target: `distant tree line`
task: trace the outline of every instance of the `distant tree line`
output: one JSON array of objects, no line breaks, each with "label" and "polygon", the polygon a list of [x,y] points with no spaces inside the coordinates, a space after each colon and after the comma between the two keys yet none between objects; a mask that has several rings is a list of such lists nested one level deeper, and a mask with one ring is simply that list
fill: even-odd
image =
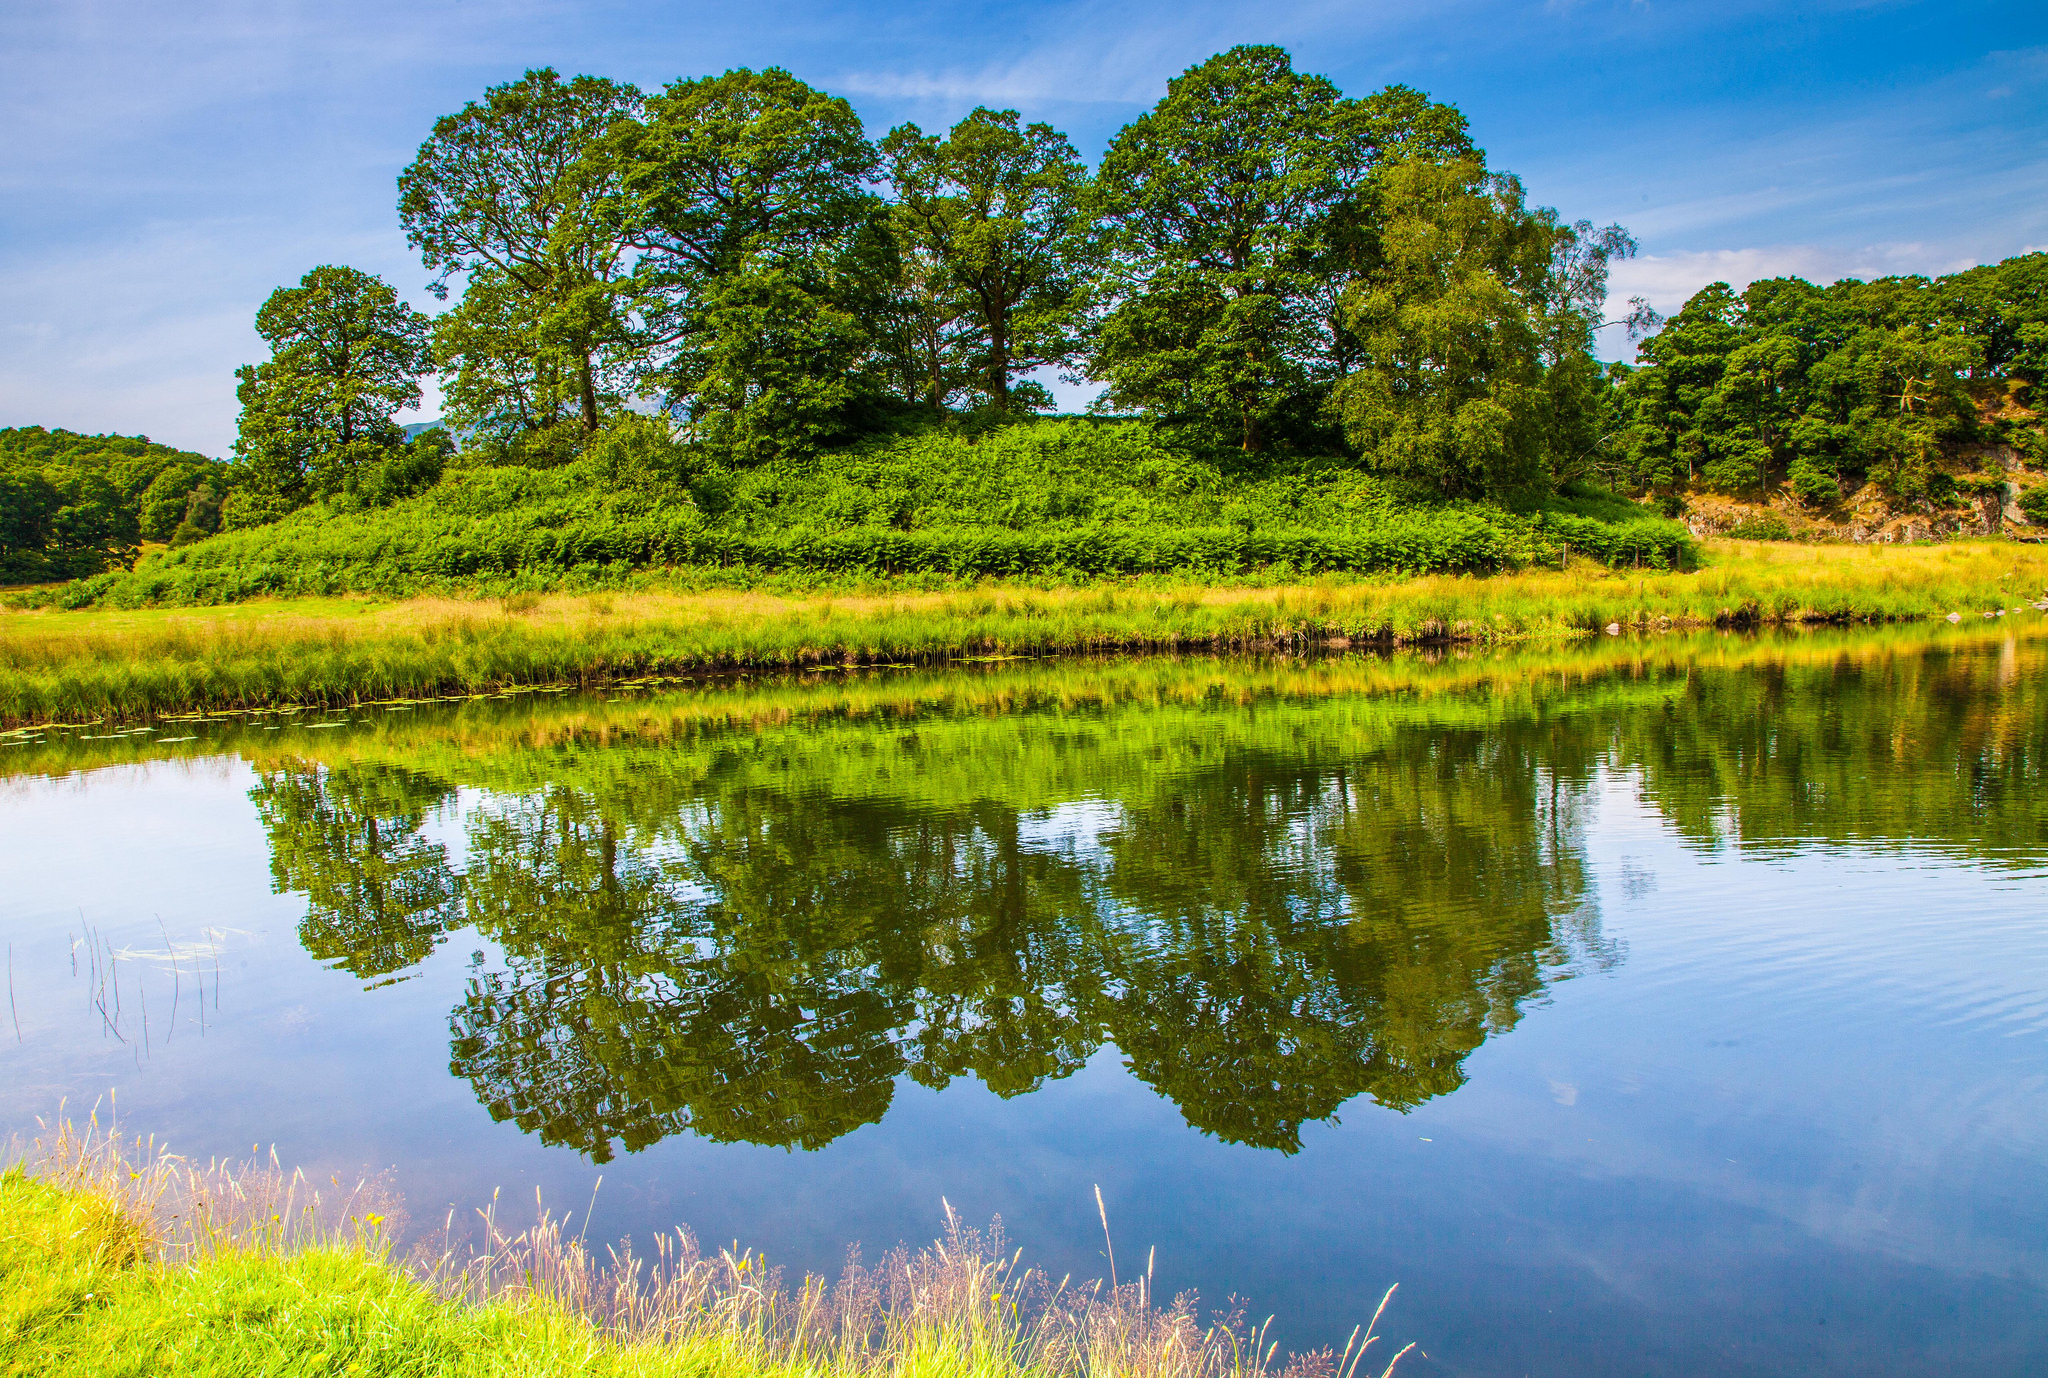
[{"label": "distant tree line", "polygon": [[222,503],[230,488],[233,467],[203,456],[153,443],[143,436],[85,435],[33,426],[0,430],[0,584],[76,578],[131,564],[143,540],[186,544],[220,529]]},{"label": "distant tree line", "polygon": [[[1820,287],[1795,277],[1757,281],[1739,293],[1718,282],[1697,293],[1659,334],[1643,343],[1637,365],[1612,367],[1608,433],[1594,467],[1613,486],[1671,494],[1696,483],[1759,500],[1787,486],[1800,502],[1829,508],[1867,481],[1896,498],[1948,501],[1960,482],[1947,456],[1963,445],[2006,446],[2034,464],[2048,459],[2039,416],[2026,402],[2048,368],[2048,253],[2033,253],[1943,277],[1903,276]],[[1963,487],[2003,488],[2004,476],[1995,460],[1962,475]]]},{"label": "distant tree line", "polygon": [[1598,440],[1604,379],[1590,352],[1612,258],[1634,251],[1628,234],[1528,206],[1518,180],[1488,168],[1457,110],[1400,85],[1354,99],[1273,47],[1239,47],[1189,69],[1088,168],[1064,134],[1012,112],[978,108],[943,134],[904,124],[871,141],[850,105],[773,68],[676,82],[652,95],[610,80],[535,70],[440,120],[399,182],[399,216],[452,308],[431,322],[366,273],[326,266],[273,296],[257,320],[273,359],[242,371],[240,453],[276,509],[349,492],[377,501],[431,481],[439,456],[409,461],[390,415],[417,399],[420,374],[441,373],[446,421],[478,455],[497,462],[562,463],[651,400],[707,461],[742,467],[929,418],[1003,419],[1049,409],[1045,368],[1106,384],[1100,410],[1148,417],[1196,443],[1267,463],[1290,454],[1361,458],[1418,490],[1450,496],[1506,496],[1543,489]]}]

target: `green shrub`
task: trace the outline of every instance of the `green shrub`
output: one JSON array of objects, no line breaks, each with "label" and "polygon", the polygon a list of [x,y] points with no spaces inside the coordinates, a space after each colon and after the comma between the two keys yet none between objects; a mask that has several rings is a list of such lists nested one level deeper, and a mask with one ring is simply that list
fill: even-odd
[{"label": "green shrub", "polygon": [[1769,512],[1750,515],[1724,532],[1728,538],[1773,541],[1784,541],[1794,539],[1784,517],[1776,513]]},{"label": "green shrub", "polygon": [[2040,483],[2023,490],[2017,499],[2017,505],[2031,523],[2048,524],[2048,483]]},{"label": "green shrub", "polygon": [[1840,501],[1841,495],[1837,479],[1833,471],[1819,460],[1807,455],[1800,455],[1792,461],[1787,475],[1789,484],[1801,500],[1815,507],[1830,507]]}]

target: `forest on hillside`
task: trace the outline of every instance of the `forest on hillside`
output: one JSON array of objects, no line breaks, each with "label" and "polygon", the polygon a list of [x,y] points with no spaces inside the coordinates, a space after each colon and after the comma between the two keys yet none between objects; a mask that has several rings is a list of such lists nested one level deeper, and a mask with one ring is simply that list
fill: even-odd
[{"label": "forest on hillside", "polygon": [[152,442],[145,436],[84,435],[34,426],[0,429],[0,584],[78,577],[133,560],[143,540],[187,544],[218,530],[221,503],[237,475],[232,465]]},{"label": "forest on hillside", "polygon": [[[238,371],[241,422],[232,463],[178,479],[190,510],[118,483],[124,515],[100,545],[100,566],[132,563],[137,537],[176,541],[146,596],[219,597],[292,589],[414,586],[424,578],[681,562],[970,574],[1158,569],[1496,567],[1576,549],[1661,564],[1684,558],[1675,516],[1699,488],[1826,509],[1871,483],[1897,503],[1952,504],[2047,450],[2027,393],[2048,360],[2048,253],[1946,277],[1708,287],[1667,324],[1641,300],[1607,321],[1609,265],[1637,250],[1629,232],[1530,205],[1519,179],[1489,165],[1458,110],[1401,85],[1352,98],[1275,47],[1238,47],[1187,70],[1089,166],[1061,132],[1009,110],[976,109],[944,132],[904,124],[872,139],[850,104],[774,68],[675,81],[660,91],[535,69],[439,120],[398,182],[398,218],[448,309],[429,318],[373,274],[326,264],[270,295],[255,320],[272,356]],[[1103,388],[1088,418],[1049,419],[1052,374]],[[1614,324],[1643,342],[1634,365],[1602,365],[1594,333]],[[412,438],[395,422],[439,380],[443,423]],[[1626,539],[1584,531],[1586,521],[1631,526]]]}]

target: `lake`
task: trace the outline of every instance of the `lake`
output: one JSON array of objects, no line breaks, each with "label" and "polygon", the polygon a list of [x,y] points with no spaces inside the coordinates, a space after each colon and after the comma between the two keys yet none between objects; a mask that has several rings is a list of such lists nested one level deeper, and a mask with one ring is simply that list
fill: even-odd
[{"label": "lake", "polygon": [[706,1241],[741,1240],[796,1271],[935,1236],[945,1200],[972,1223],[999,1215],[1027,1258],[1056,1275],[1104,1272],[1100,1186],[1120,1268],[1269,1314],[1284,1348],[1337,1344],[1398,1283],[1382,1332],[1421,1343],[1408,1374],[2019,1374],[2048,1365],[2048,640],[2020,616],[1978,626],[1746,637],[1607,638],[1563,648],[1320,658],[1019,661],[551,693],[37,730],[0,738],[0,932],[8,947],[11,1023],[0,1026],[0,1136],[97,1105],[192,1157],[277,1155],[322,1174],[388,1168],[418,1227],[503,1197],[577,1211],[600,1239],[688,1224]]}]

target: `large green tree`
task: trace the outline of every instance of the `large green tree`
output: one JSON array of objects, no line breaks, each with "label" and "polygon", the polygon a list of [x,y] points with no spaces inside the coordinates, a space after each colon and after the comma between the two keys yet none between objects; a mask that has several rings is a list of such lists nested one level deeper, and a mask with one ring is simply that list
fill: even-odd
[{"label": "large green tree", "polygon": [[[998,413],[1011,410],[1013,378],[1043,366],[1069,363],[1078,351],[1085,278],[1092,265],[1092,218],[1085,203],[1090,179],[1067,137],[1041,122],[1022,126],[1018,112],[976,108],[942,139],[908,123],[890,132],[881,145],[894,202],[904,264],[936,266],[938,280],[923,298],[944,321],[961,323],[944,348],[931,350],[927,401],[942,402],[946,394],[944,366],[951,361]],[[936,324],[917,337],[929,340],[945,328]]]},{"label": "large green tree", "polygon": [[1599,371],[1590,356],[1591,335],[1606,295],[1607,260],[1635,247],[1619,226],[1562,225],[1553,212],[1529,208],[1516,178],[1488,172],[1478,157],[1443,160],[1412,157],[1387,170],[1378,198],[1379,240],[1371,265],[1347,290],[1342,303],[1344,325],[1356,338],[1361,361],[1338,385],[1333,403],[1348,437],[1373,466],[1426,490],[1452,497],[1501,497],[1538,490],[1583,461],[1597,441]]},{"label": "large green tree", "polygon": [[[399,182],[399,212],[407,235],[444,292],[447,278],[458,273],[488,286],[476,309],[454,312],[440,348],[456,372],[454,422],[493,427],[518,414],[539,430],[571,407],[582,433],[591,434],[620,402],[641,348],[624,283],[630,272],[614,164],[595,152],[608,129],[637,115],[641,98],[632,86],[586,75],[565,81],[545,67],[486,91],[484,98],[440,119]],[[527,395],[508,401],[505,388],[516,383]]]},{"label": "large green tree", "polygon": [[619,181],[621,218],[638,253],[633,300],[653,348],[643,378],[693,423],[699,435],[739,458],[756,459],[802,450],[840,428],[850,407],[879,387],[867,377],[872,343],[864,311],[879,275],[872,258],[880,242],[879,201],[864,188],[876,157],[851,106],[773,68],[677,82],[647,100],[645,121],[618,125],[606,147]]},{"label": "large green tree", "polygon": [[339,491],[368,466],[382,461],[405,439],[392,415],[420,401],[419,377],[429,369],[428,318],[399,300],[395,291],[378,277],[350,267],[324,265],[307,272],[298,285],[275,290],[256,314],[255,329],[272,350],[270,360],[238,369],[238,398],[242,406],[236,449],[253,482],[270,502],[287,508]]},{"label": "large green tree", "polygon": [[1348,99],[1327,78],[1297,73],[1280,47],[1244,46],[1214,57],[1171,81],[1166,98],[1119,134],[1104,157],[1097,179],[1108,253],[1101,285],[1107,312],[1100,321],[1087,371],[1108,384],[1107,405],[1208,422],[1248,451],[1265,450],[1290,423],[1313,417],[1348,353],[1335,307],[1344,285],[1375,257],[1373,186],[1375,170],[1403,156],[1453,157],[1470,149],[1461,116],[1405,88],[1392,87],[1365,101]]}]

